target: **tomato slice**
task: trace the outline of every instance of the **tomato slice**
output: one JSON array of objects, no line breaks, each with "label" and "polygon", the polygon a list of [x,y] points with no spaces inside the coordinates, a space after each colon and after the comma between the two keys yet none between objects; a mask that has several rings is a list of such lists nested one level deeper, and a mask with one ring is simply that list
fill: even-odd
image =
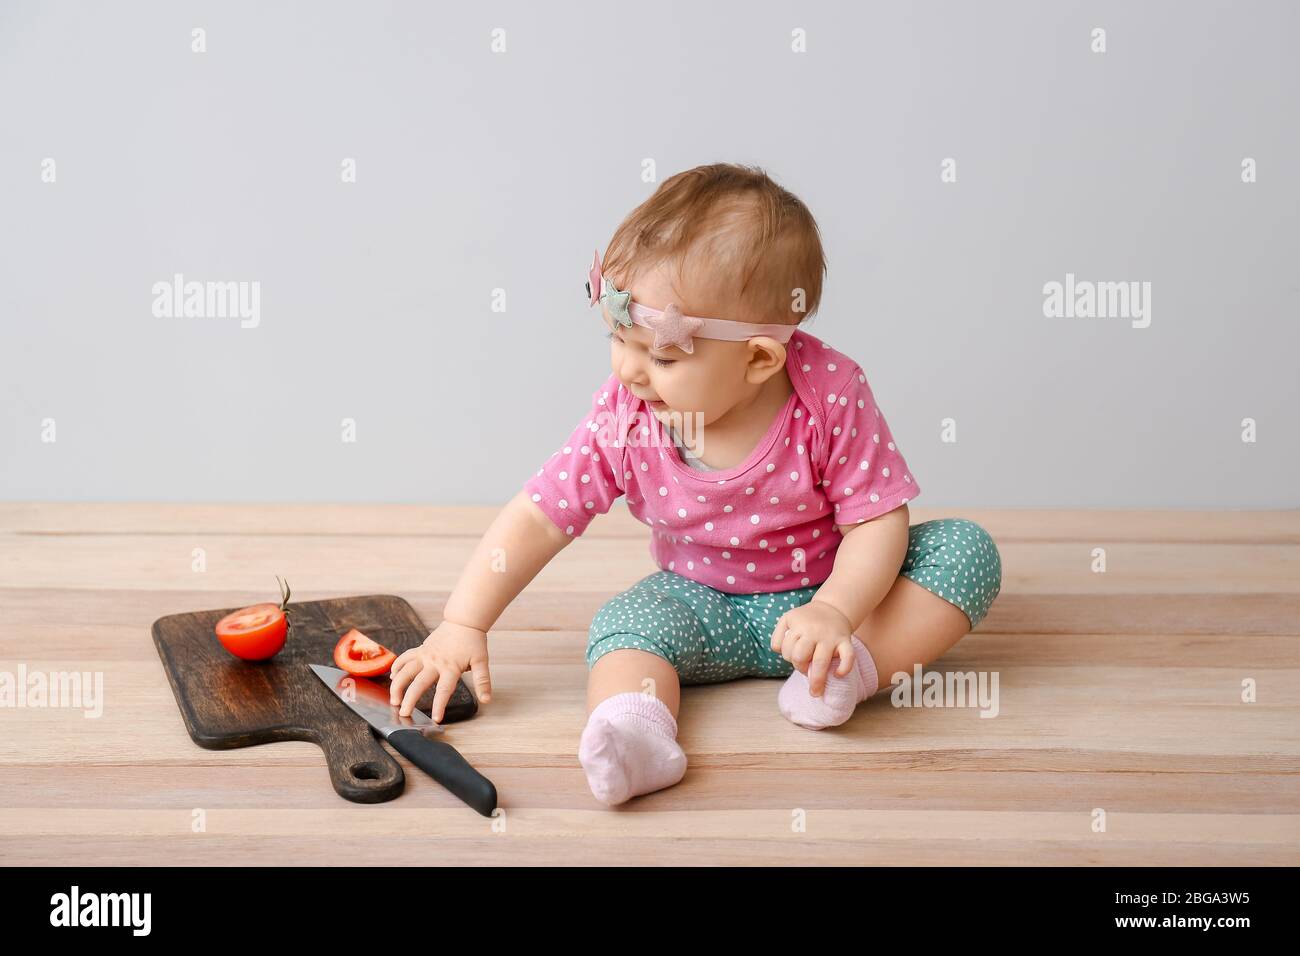
[{"label": "tomato slice", "polygon": [[288,628],[287,619],[283,610],[275,604],[267,603],[252,606],[233,612],[220,620],[215,627],[216,635],[223,646],[233,655],[246,660],[265,660],[277,654],[284,646]]},{"label": "tomato slice", "polygon": [[387,672],[397,657],[395,653],[379,644],[353,627],[340,639],[334,650],[334,663],[340,668],[355,676],[364,677],[377,677]]}]

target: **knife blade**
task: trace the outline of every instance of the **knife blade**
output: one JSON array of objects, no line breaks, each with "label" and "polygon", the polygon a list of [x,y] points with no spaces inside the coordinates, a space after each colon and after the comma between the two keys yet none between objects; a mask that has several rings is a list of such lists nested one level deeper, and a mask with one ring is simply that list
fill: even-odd
[{"label": "knife blade", "polygon": [[427,737],[429,733],[445,733],[445,729],[419,710],[413,710],[409,717],[400,716],[399,707],[389,704],[389,691],[371,680],[351,675],[339,668],[315,664],[308,665],[334,695],[375,729],[396,749],[418,767],[480,814],[490,816],[498,803],[494,784],[471,766],[456,749],[444,741]]}]

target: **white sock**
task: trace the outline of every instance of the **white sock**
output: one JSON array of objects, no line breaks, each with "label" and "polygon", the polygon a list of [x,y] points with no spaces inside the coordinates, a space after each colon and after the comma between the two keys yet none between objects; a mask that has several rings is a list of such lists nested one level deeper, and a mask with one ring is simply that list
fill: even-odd
[{"label": "white sock", "polygon": [[626,692],[607,698],[593,709],[580,741],[579,756],[594,797],[608,805],[617,805],[635,796],[665,788],[681,781],[687,766],[687,757],[676,741],[677,725],[670,711],[662,701],[650,695],[637,692]]}]

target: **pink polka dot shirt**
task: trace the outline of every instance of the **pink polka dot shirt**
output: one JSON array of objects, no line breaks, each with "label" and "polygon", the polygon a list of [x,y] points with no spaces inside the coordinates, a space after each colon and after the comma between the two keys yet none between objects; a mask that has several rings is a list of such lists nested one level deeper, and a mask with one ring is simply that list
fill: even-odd
[{"label": "pink polka dot shirt", "polygon": [[668,429],[612,374],[594,394],[590,412],[565,443],[525,484],[525,490],[552,522],[571,535],[580,536],[596,515],[605,514],[620,496],[626,495],[628,511],[651,528],[651,554],[658,566],[727,593],[778,592],[822,583],[830,576],[841,537],[835,526],[860,523],[895,509],[913,499],[920,491],[895,443],[860,365],[803,330],[797,330],[789,343],[786,368],[795,391],[745,461],[727,469],[700,470],[685,463]]}]

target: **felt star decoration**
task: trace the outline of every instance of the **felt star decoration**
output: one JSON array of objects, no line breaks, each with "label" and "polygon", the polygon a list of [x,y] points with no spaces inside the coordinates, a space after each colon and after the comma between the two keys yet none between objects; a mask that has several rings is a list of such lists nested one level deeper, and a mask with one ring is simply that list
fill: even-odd
[{"label": "felt star decoration", "polygon": [[590,306],[594,306],[598,303],[601,296],[602,286],[601,277],[602,279],[601,266],[598,252],[594,252],[592,265],[589,271],[588,281],[586,287],[590,301]]},{"label": "felt star decoration", "polygon": [[628,306],[631,297],[629,292],[619,292],[609,279],[603,279],[604,293],[602,297],[605,301],[609,314],[614,321],[622,326],[630,328],[634,323],[628,311]]},{"label": "felt star decoration", "polygon": [[631,293],[618,291],[611,281],[603,277],[599,254],[597,250],[594,254],[586,285],[590,305],[594,306],[602,300],[608,300],[608,308],[611,318],[618,324],[629,328],[634,324],[628,310]]},{"label": "felt star decoration", "polygon": [[684,315],[676,304],[670,302],[660,315],[645,319],[645,324],[655,332],[653,348],[662,349],[675,345],[688,354],[693,354],[693,336],[704,325],[700,319]]}]

